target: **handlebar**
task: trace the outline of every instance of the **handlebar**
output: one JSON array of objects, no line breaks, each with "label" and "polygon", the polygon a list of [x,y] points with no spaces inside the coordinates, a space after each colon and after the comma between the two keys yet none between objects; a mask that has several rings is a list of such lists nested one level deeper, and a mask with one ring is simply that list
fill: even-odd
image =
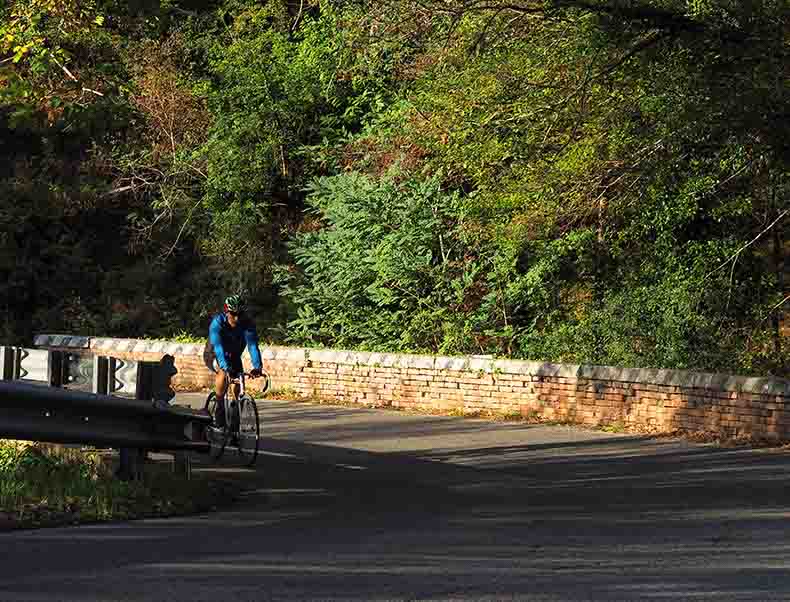
[{"label": "handlebar", "polygon": [[260,378],[263,376],[263,372],[256,375],[254,375],[250,372],[243,372],[236,375],[232,376],[226,372],[227,377],[230,382],[238,382],[242,376],[252,379]]}]

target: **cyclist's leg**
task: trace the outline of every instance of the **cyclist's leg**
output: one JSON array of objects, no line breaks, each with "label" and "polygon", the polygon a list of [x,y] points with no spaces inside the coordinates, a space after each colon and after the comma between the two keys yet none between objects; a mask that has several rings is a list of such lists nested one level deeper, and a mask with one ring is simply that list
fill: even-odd
[{"label": "cyclist's leg", "polygon": [[[228,421],[232,431],[237,431],[239,426],[239,409],[237,400],[239,396],[240,386],[236,382],[231,398],[232,400],[230,404],[227,404],[231,412]],[[229,358],[228,357],[230,372],[229,376],[235,378],[242,374],[243,370],[242,362],[240,357],[234,356]]]},{"label": "cyclist's leg", "polygon": [[220,369],[215,359],[214,363],[215,371],[215,389],[217,401],[217,405],[215,415],[215,423],[220,428],[224,428],[226,422],[225,415],[225,397],[227,393],[228,385],[228,375],[221,368]]}]

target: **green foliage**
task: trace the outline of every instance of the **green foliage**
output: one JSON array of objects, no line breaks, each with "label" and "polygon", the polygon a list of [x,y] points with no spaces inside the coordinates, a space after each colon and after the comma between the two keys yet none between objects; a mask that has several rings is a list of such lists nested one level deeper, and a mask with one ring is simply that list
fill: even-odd
[{"label": "green foliage", "polygon": [[[202,245],[204,252],[219,261],[223,267],[253,273],[244,280],[249,287],[258,290],[270,267],[273,252],[266,234],[277,207],[297,208],[306,176],[300,148],[326,138],[334,138],[346,128],[355,127],[354,109],[345,107],[353,93],[351,86],[337,76],[343,60],[337,20],[329,5],[317,15],[304,14],[297,32],[291,32],[284,24],[284,17],[277,4],[258,5],[250,3],[236,16],[229,32],[217,38],[208,48],[208,72],[213,82],[206,95],[214,118],[207,142],[199,151],[207,161],[203,203],[211,216],[209,232]],[[263,239],[263,247],[251,253],[249,241]]]},{"label": "green foliage", "polygon": [[[61,510],[76,498],[89,498],[94,495],[107,496],[104,500],[96,503],[100,513],[109,512],[108,499],[112,494],[107,488],[106,483],[100,483],[103,477],[106,481],[111,478],[95,454],[83,456],[78,452],[69,454],[55,454],[40,446],[3,441],[0,445],[0,483],[5,484],[0,492],[0,507],[6,510],[18,510],[26,503],[31,503],[37,499],[45,499],[56,510]],[[100,488],[97,492],[97,484]]]},{"label": "green foliage", "polygon": [[283,293],[297,310],[298,317],[288,324],[289,339],[308,344],[329,344],[375,349],[398,347],[407,350],[439,349],[448,352],[460,351],[465,328],[451,308],[464,302],[465,294],[474,283],[478,268],[463,261],[464,249],[456,228],[459,220],[457,196],[442,193],[436,181],[425,182],[384,180],[378,181],[355,173],[319,179],[310,186],[309,207],[327,226],[317,231],[297,234],[291,252],[300,271],[293,273],[284,270],[285,287]]},{"label": "green foliage", "polygon": [[168,341],[169,340],[180,343],[192,343],[203,344],[208,340],[204,337],[196,337],[189,332],[182,329],[172,336],[168,337]]},{"label": "green foliage", "polygon": [[165,515],[199,510],[217,502],[217,494],[205,482],[185,481],[173,475],[171,469],[164,471],[149,468],[148,473],[143,481],[123,482],[113,476],[110,463],[98,453],[23,442],[0,440],[0,511],[9,514],[21,525],[30,526]]},{"label": "green foliage", "polygon": [[[411,68],[411,79],[397,90],[400,97],[345,146],[357,152],[354,164],[387,186],[387,169],[396,165],[412,184],[428,173],[443,173],[443,186],[464,191],[450,211],[452,228],[443,231],[419,213],[409,218],[423,225],[408,226],[465,244],[466,278],[448,269],[426,289],[412,273],[397,296],[386,286],[389,305],[369,293],[381,286],[385,269],[369,257],[383,242],[360,195],[381,206],[376,185],[364,192],[351,176],[341,176],[331,193],[319,188],[314,194],[343,204],[359,221],[344,217],[326,200],[307,199],[326,221],[325,229],[298,237],[294,254],[308,279],[285,292],[301,313],[288,332],[295,341],[379,348],[481,351],[546,360],[730,370],[783,370],[781,357],[771,360],[766,342],[779,336],[765,317],[782,305],[783,250],[770,254],[783,240],[787,160],[786,143],[768,143],[787,127],[778,108],[787,100],[784,86],[786,49],[781,33],[782,12],[769,5],[725,6],[715,2],[684,5],[646,3],[610,12],[605,4],[572,6],[557,19],[549,12],[523,28],[530,12],[493,5],[482,12],[451,2],[456,12],[452,25],[437,12],[428,31],[417,24],[427,6],[403,2],[384,4],[363,26],[392,23],[395,34],[373,41],[372,54],[393,48],[397,41],[419,49],[418,56],[401,54],[401,69]],[[414,317],[431,336],[417,340],[406,316]],[[749,241],[775,226],[778,240]],[[749,35],[759,35],[761,47],[744,46]],[[462,290],[463,303],[439,290]],[[761,65],[757,80],[749,77],[755,61]],[[404,155],[404,141],[420,152]],[[768,115],[768,121],[752,121],[750,115]],[[420,303],[403,302],[410,292]]]},{"label": "green foliage", "polygon": [[38,0],[0,8],[0,28],[21,40],[0,47],[0,154],[0,205],[0,331],[7,339],[26,343],[33,330],[73,330],[131,336],[204,336],[208,315],[227,289],[247,288],[262,320],[281,338],[301,344],[450,353],[478,352],[546,360],[787,374],[788,234],[790,189],[788,15],[782,3],[654,0],[549,4],[449,0],[295,3],[222,0],[189,11],[169,2],[138,12],[113,2],[96,4]]}]

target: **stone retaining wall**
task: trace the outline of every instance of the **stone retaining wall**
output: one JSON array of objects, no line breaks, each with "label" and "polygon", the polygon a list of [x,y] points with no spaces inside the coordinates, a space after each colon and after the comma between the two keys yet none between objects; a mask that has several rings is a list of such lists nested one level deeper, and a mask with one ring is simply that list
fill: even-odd
[{"label": "stone retaining wall", "polygon": [[[450,357],[356,352],[279,347],[261,347],[265,368],[271,374],[274,389],[286,389],[301,397],[327,398],[368,405],[419,408],[446,411],[488,411],[595,425],[618,424],[664,430],[710,430],[729,436],[739,435],[780,439],[790,439],[790,381],[784,379],[743,377],[672,370],[628,369],[602,366],[568,365],[472,357]],[[42,334],[35,339],[36,346],[54,349],[79,349],[90,353],[157,362],[165,354],[173,355],[178,372],[173,381],[175,388],[205,388],[213,385],[207,366],[212,354],[206,345]]]}]

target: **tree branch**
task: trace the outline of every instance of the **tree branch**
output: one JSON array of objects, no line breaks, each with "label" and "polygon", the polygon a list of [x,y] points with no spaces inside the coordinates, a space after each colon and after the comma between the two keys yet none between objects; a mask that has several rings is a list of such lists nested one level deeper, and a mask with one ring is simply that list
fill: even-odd
[{"label": "tree branch", "polygon": [[725,261],[716,268],[707,274],[703,279],[704,280],[708,278],[731,262],[737,259],[740,253],[752,245],[773,227],[777,223],[789,213],[790,213],[790,208],[782,211],[776,219],[745,245],[740,248]]},{"label": "tree branch", "polygon": [[[583,0],[559,0],[554,4],[554,8],[566,8],[577,9],[593,13],[601,13],[623,17],[631,21],[640,21],[647,22],[659,27],[687,31],[700,31],[707,29],[705,25],[684,15],[667,10],[648,6],[620,6],[602,3],[596,3]],[[544,4],[536,2],[535,5],[510,3],[488,3],[470,5],[466,10],[475,12],[491,10],[508,10],[525,14],[545,14],[551,12]]]},{"label": "tree branch", "polygon": [[292,35],[295,31],[301,19],[303,11],[304,4],[304,0],[300,0],[300,4],[299,11],[293,23],[290,28],[290,31]]},{"label": "tree branch", "polygon": [[785,303],[789,301],[790,301],[790,295],[788,295],[785,297],[779,302],[772,307],[770,309],[768,313],[763,319],[763,323],[774,311]]},{"label": "tree branch", "polygon": [[177,7],[170,7],[171,11],[176,13],[188,16],[197,17],[199,12],[195,11],[191,11],[187,10]]},{"label": "tree branch", "polygon": [[184,222],[181,227],[173,244],[170,248],[168,252],[164,254],[161,259],[163,260],[168,258],[174,251],[177,246],[184,231],[190,220],[193,213],[197,207],[202,201],[202,198],[199,198],[195,204],[191,208]]},{"label": "tree branch", "polygon": [[67,67],[63,64],[58,61],[54,54],[50,53],[50,56],[55,63],[61,68],[71,81],[75,82],[79,81]]},{"label": "tree branch", "polygon": [[660,32],[655,32],[635,44],[622,56],[599,72],[595,77],[601,77],[610,74],[632,57],[643,50],[657,43],[671,34],[671,31],[662,31]]}]

